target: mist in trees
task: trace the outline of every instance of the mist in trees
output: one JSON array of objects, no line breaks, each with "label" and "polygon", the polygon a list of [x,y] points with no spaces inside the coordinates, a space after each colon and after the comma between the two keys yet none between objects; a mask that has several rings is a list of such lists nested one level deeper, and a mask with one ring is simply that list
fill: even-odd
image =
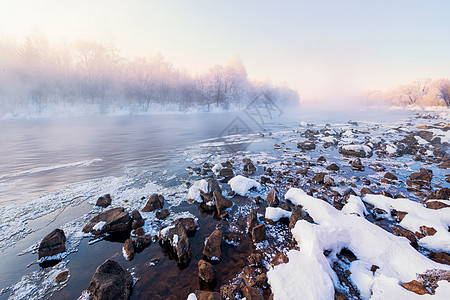
[{"label": "mist in trees", "polygon": [[106,112],[112,107],[126,107],[137,112],[141,111],[146,112],[155,109],[166,109],[183,111],[194,108],[204,111],[244,107],[262,91],[281,104],[298,105],[298,93],[286,87],[276,87],[269,83],[256,82],[249,79],[245,67],[239,57],[234,56],[224,65],[215,65],[203,74],[193,75],[175,68],[160,55],[152,57],[136,57],[131,59],[120,56],[118,50],[112,42],[80,41],[64,41],[53,45],[40,31],[34,31],[23,40],[19,41],[0,36],[0,113],[17,111],[21,109],[31,109],[37,112],[56,105],[60,107],[83,105],[92,105]]}]

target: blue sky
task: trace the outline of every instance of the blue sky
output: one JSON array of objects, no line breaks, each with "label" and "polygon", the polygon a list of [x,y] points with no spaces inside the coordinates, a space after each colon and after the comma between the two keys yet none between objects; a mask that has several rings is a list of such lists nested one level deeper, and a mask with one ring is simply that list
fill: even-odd
[{"label": "blue sky", "polygon": [[319,97],[345,96],[355,92],[371,89],[379,89],[426,77],[450,77],[450,20],[448,16],[450,1],[444,0],[419,1],[415,0],[339,1],[326,0],[310,1],[208,1],[204,0],[182,1],[156,1],[72,0],[8,1],[0,0],[0,33],[20,38],[36,27],[57,42],[61,38],[101,40],[112,37],[124,56],[161,54],[176,67],[184,68],[194,73],[204,71],[215,64],[223,64],[236,53],[241,57],[251,78],[262,80],[270,78],[277,84],[285,83],[298,90],[301,96],[310,98]]}]

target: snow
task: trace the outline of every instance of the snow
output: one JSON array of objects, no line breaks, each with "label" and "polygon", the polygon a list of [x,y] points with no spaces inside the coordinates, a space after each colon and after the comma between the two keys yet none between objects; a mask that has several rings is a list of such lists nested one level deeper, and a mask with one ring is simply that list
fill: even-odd
[{"label": "snow", "polygon": [[267,207],[265,213],[265,217],[266,219],[270,219],[274,221],[277,221],[282,218],[290,218],[291,214],[292,213],[281,208],[275,207]]},{"label": "snow", "polygon": [[98,230],[98,231],[102,230],[102,229],[106,223],[107,222],[101,221],[97,223],[93,228],[93,230]]},{"label": "snow", "polygon": [[[306,194],[303,190],[292,188],[286,193],[285,198],[297,205],[302,205],[314,220],[315,225],[302,220],[298,221],[291,231],[301,250],[292,250],[288,252],[289,262],[275,267],[267,273],[274,295],[274,299],[295,299],[297,295],[305,295],[305,299],[334,299],[334,286],[337,282],[336,275],[330,266],[338,253],[345,247],[354,253],[358,259],[352,262],[350,266],[352,280],[365,298],[378,299],[402,299],[414,297],[415,294],[404,289],[400,284],[416,279],[416,275],[431,269],[441,269],[450,270],[450,266],[440,264],[430,260],[410,246],[409,241],[404,238],[396,236],[361,217],[339,211],[329,204]],[[440,283],[439,291],[431,299],[446,299],[448,289],[448,285]],[[376,265],[380,268],[374,274],[368,271],[372,265]],[[359,204],[358,198],[353,198],[350,203]],[[331,251],[327,258],[323,254],[325,250]]]},{"label": "snow", "polygon": [[220,170],[222,169],[222,165],[219,163],[217,164],[216,164],[212,167],[212,171],[217,175],[218,175]]},{"label": "snow", "polygon": [[[450,225],[450,208],[445,208],[437,210],[428,209],[420,203],[414,202],[404,198],[394,199],[380,195],[369,195],[369,194],[364,197],[364,201],[384,210],[389,214],[394,209],[398,211],[402,211],[408,213],[402,220],[399,225],[414,232],[420,232],[420,226],[433,227],[437,232],[432,236],[427,236],[418,240],[420,245],[426,248],[437,251],[450,251],[450,232],[448,232],[448,228]],[[445,203],[450,204],[450,201],[440,200]]]},{"label": "snow", "polygon": [[424,145],[428,143],[427,141],[419,136],[415,136],[415,138],[417,141],[419,145]]},{"label": "snow", "polygon": [[131,259],[130,258],[126,252],[124,247],[122,247],[122,252],[123,256],[127,261]]},{"label": "snow", "polygon": [[197,300],[197,298],[195,294],[194,293],[190,293],[188,296],[187,300]]},{"label": "snow", "polygon": [[387,144],[386,147],[386,152],[391,155],[395,154],[397,152],[397,148],[394,146],[390,144]]},{"label": "snow", "polygon": [[345,204],[341,211],[343,213],[349,215],[349,214],[353,214],[359,216],[369,215],[368,214],[368,212],[363,203],[360,197],[352,195],[351,194],[347,201],[347,204]]},{"label": "snow", "polygon": [[304,127],[308,126],[306,125],[308,124],[304,121],[301,121],[299,124],[299,126]]},{"label": "snow", "polygon": [[369,146],[363,145],[346,145],[341,147],[344,148],[342,149],[349,151],[357,151],[355,152],[363,151],[367,154],[366,155],[371,153],[372,151],[372,150]]},{"label": "snow", "polygon": [[206,193],[208,192],[208,182],[204,179],[200,179],[202,180],[196,180],[193,185],[189,188],[188,194],[188,198],[200,203],[204,201],[202,199],[201,197],[200,190]]},{"label": "snow", "polygon": [[174,233],[173,238],[171,245],[172,247],[176,247],[178,242],[179,238],[177,234],[175,234]]},{"label": "snow", "polygon": [[247,194],[250,189],[254,187],[258,189],[260,188],[260,183],[252,179],[250,179],[240,175],[238,175],[228,181],[228,183],[233,191],[234,191],[238,194],[244,196]]}]

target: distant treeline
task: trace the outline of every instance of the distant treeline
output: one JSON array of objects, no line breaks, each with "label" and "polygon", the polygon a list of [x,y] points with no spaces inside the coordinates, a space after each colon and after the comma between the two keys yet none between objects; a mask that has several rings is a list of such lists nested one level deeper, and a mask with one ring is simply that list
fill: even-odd
[{"label": "distant treeline", "polygon": [[429,78],[425,79],[419,79],[405,85],[402,85],[390,88],[384,91],[373,91],[369,93],[369,99],[376,101],[382,100],[397,105],[409,105],[432,106],[445,106],[450,107],[450,79],[439,79],[433,80]]},{"label": "distant treeline", "polygon": [[0,109],[30,104],[44,107],[56,103],[93,103],[108,107],[112,103],[128,103],[145,111],[156,103],[158,107],[170,106],[182,110],[199,106],[208,109],[245,106],[262,91],[281,104],[298,104],[298,92],[285,87],[276,87],[269,83],[251,81],[241,60],[236,55],[225,66],[217,65],[204,74],[194,75],[175,68],[160,55],[149,58],[137,57],[130,59],[119,56],[118,51],[112,43],[103,43],[91,41],[78,41],[53,44],[40,32],[34,32],[21,41],[0,37]]}]

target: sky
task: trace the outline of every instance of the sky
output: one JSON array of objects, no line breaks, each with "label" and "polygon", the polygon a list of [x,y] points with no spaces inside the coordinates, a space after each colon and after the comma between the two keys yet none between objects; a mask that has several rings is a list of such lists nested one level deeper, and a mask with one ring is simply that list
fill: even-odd
[{"label": "sky", "polygon": [[176,67],[200,74],[216,64],[224,64],[236,54],[241,58],[251,79],[260,80],[271,79],[275,84],[286,85],[297,90],[301,98],[310,99],[333,97],[344,97],[367,90],[380,89],[406,83],[419,78],[450,78],[450,17],[450,1],[446,0],[332,0],[298,1],[234,0],[223,1],[201,0],[180,1],[110,0],[16,0],[12,1],[0,0],[0,34],[20,39],[36,29],[44,33],[50,41],[86,39],[104,41],[111,38],[123,56],[153,56],[160,53]]}]

